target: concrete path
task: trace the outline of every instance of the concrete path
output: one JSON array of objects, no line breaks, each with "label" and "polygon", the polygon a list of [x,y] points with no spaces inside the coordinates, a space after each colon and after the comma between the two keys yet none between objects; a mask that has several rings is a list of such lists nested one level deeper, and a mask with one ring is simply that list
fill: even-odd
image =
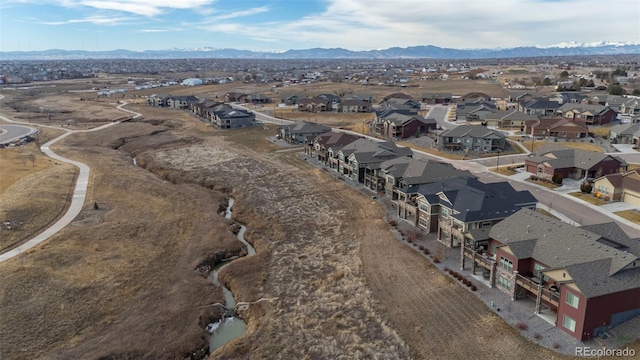
[{"label": "concrete path", "polygon": [[[65,214],[56,222],[41,233],[17,247],[10,250],[4,253],[0,254],[0,263],[11,259],[42,243],[57,233],[73,221],[83,209],[86,198],[90,172],[90,167],[81,162],[62,157],[53,152],[50,147],[59,141],[77,132],[85,132],[98,131],[120,123],[118,122],[114,122],[91,129],[85,130],[77,130],[61,129],[66,132],[41,146],[41,151],[53,159],[73,165],[77,167],[79,171],[72,198],[71,203]],[[118,105],[118,109],[134,114],[134,119],[142,115],[122,108],[126,103]],[[12,120],[4,116],[0,115],[0,120],[17,124],[23,124],[20,122]],[[35,125],[49,128],[62,129],[54,126],[39,125]]]}]

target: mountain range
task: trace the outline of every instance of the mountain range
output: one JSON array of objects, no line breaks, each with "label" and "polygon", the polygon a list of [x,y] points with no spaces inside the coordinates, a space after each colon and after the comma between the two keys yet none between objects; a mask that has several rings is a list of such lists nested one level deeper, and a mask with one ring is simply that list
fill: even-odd
[{"label": "mountain range", "polygon": [[256,51],[232,49],[228,48],[222,49],[213,48],[177,49],[134,51],[121,49],[106,51],[65,50],[55,49],[40,51],[0,51],[0,60],[61,60],[84,59],[167,59],[204,58],[259,59],[413,59],[478,59],[565,56],[640,54],[640,43],[619,43],[601,42],[584,44],[572,42],[559,44],[549,47],[538,47],[534,46],[499,49],[461,49],[445,48],[434,46],[393,47],[379,50],[355,51],[342,48],[316,48],[275,52]]}]

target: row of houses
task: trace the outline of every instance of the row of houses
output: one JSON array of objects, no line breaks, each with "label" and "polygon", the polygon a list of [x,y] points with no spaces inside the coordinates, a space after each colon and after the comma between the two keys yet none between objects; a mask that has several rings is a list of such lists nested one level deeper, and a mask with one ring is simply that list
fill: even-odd
[{"label": "row of houses", "polygon": [[194,115],[204,121],[220,129],[229,129],[253,126],[256,124],[255,114],[251,112],[240,109],[236,109],[226,103],[214,100],[200,99],[194,96],[178,96],[166,95],[162,96],[156,95],[152,95],[147,98],[147,103],[149,106],[164,107],[175,109],[187,110]]},{"label": "row of houses", "polygon": [[[375,142],[352,134],[330,131],[317,136],[305,146],[305,152],[330,168],[378,193],[383,193],[395,203],[398,217],[423,231],[436,234],[437,241],[449,247],[460,249],[460,267],[488,286],[499,288],[511,301],[532,301],[535,305],[535,312],[546,315],[558,327],[577,339],[584,340],[598,336],[612,327],[640,314],[640,239],[630,239],[614,222],[577,227],[561,222],[535,211],[537,200],[529,191],[516,191],[508,182],[483,183],[467,171],[459,170],[449,164],[415,159],[410,149],[396,147],[393,142]],[[636,178],[640,186],[640,173],[625,175]],[[561,158],[562,154],[556,153],[540,155]],[[578,155],[578,164],[585,160]]]}]

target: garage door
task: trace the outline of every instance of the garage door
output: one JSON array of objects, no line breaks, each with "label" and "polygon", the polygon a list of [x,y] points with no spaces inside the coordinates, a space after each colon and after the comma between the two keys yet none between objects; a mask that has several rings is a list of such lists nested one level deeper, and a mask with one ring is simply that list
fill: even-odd
[{"label": "garage door", "polygon": [[623,192],[623,201],[627,203],[635,206],[640,208],[640,196],[636,194],[627,192]]}]

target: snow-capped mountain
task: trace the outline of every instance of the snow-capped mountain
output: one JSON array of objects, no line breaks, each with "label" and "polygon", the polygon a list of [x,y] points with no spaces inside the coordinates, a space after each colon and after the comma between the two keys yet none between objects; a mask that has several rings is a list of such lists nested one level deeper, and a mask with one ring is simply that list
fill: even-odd
[{"label": "snow-capped mountain", "polygon": [[616,47],[631,45],[640,45],[640,42],[617,42],[609,41],[587,42],[579,42],[572,41],[568,42],[563,42],[556,44],[548,46],[537,46],[543,48],[575,48],[582,47],[586,48],[601,47],[611,46]]},{"label": "snow-capped mountain", "polygon": [[416,59],[422,58],[437,59],[477,59],[500,58],[533,57],[601,55],[640,54],[640,42],[605,42],[588,43],[568,42],[546,47],[538,46],[507,48],[479,49],[463,49],[443,48],[431,45],[425,46],[416,46],[403,48],[395,47],[380,50],[354,51],[342,48],[320,48],[280,51],[256,51],[209,47],[191,48],[175,48],[163,50],[147,50],[143,51],[117,50],[96,52],[75,50],[53,50],[18,52],[0,52],[0,60],[54,60],[77,59],[162,59],[197,58],[258,59]]}]

